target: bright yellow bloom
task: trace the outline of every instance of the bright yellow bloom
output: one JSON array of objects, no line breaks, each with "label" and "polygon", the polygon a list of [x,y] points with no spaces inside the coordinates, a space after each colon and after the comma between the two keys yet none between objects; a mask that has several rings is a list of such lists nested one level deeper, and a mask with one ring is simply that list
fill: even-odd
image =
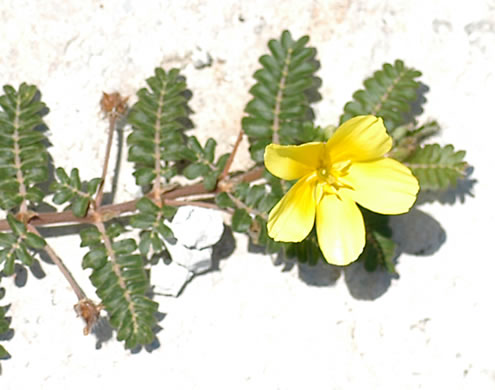
[{"label": "bright yellow bloom", "polygon": [[286,146],[271,144],[266,147],[264,158],[266,168],[274,175],[285,180],[298,180],[288,192],[270,212],[268,223],[268,235],[276,241],[291,242],[300,242],[310,234],[316,219],[316,230],[319,245],[327,262],[336,265],[347,265],[358,258],[365,245],[365,228],[362,215],[356,203],[374,212],[385,214],[399,214],[407,212],[415,202],[419,187],[418,181],[407,167],[395,160],[384,156],[392,148],[392,140],[386,131],[382,119],[371,115],[354,117],[342,124],[327,142],[312,142],[296,146],[290,145]]}]

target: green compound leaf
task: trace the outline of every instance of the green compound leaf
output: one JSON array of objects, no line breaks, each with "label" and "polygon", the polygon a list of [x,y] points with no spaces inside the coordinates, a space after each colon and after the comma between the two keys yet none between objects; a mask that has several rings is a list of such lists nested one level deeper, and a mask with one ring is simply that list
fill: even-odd
[{"label": "green compound leaf", "polygon": [[320,260],[324,261],[323,256],[319,247],[314,229],[309,236],[301,242],[297,243],[291,243],[285,244],[285,256],[290,259],[297,259],[301,263],[306,263],[309,265],[316,265]]},{"label": "green compound leaf", "polygon": [[155,75],[147,80],[148,88],[140,89],[137,93],[139,100],[131,109],[127,120],[132,126],[132,131],[127,140],[129,147],[129,161],[134,162],[135,166],[134,176],[137,184],[143,187],[149,187],[154,179],[158,176],[167,180],[176,174],[175,162],[183,158],[183,152],[185,141],[183,131],[192,126],[189,119],[190,108],[186,105],[191,96],[187,89],[185,78],[179,74],[179,69],[173,69],[168,72],[160,68],[155,68]]},{"label": "green compound leaf", "polygon": [[390,274],[397,274],[393,260],[394,261],[396,244],[392,239],[382,235],[375,231],[367,232],[367,241],[364,249],[359,258],[364,264],[366,270],[373,273],[379,266],[383,266]]},{"label": "green compound leaf", "polygon": [[49,155],[46,149],[48,143],[44,134],[46,127],[42,119],[43,115],[48,111],[44,103],[40,101],[40,93],[36,87],[22,83],[17,91],[9,85],[3,87],[5,94],[0,97],[0,209],[9,210],[19,206],[24,200],[36,204],[43,200],[44,194],[37,186],[48,179],[48,167]]},{"label": "green compound leaf", "polygon": [[[3,336],[10,330],[10,324],[6,317],[7,309],[8,311],[8,306],[0,306],[0,340],[4,340]],[[0,344],[0,359],[9,357],[10,356],[7,350]],[[0,299],[4,299],[3,298],[5,294],[5,290],[4,288],[0,288]],[[0,282],[1,280],[1,275],[0,277]],[[0,368],[1,370],[1,365]]]},{"label": "green compound leaf", "polygon": [[275,241],[268,236],[266,219],[259,215],[254,218],[254,221],[251,226],[251,230],[257,234],[251,234],[252,241],[255,245],[264,246],[266,253],[276,253],[283,249],[287,244]]},{"label": "green compound leaf", "polygon": [[284,30],[280,40],[272,40],[267,44],[272,55],[264,55],[258,60],[263,67],[253,74],[257,82],[250,91],[254,98],[246,105],[245,111],[247,115],[242,121],[242,127],[249,139],[251,156],[255,162],[262,162],[265,146],[273,142],[279,144],[297,144],[305,140],[303,128],[304,123],[311,120],[314,116],[309,104],[320,98],[316,90],[319,85],[319,80],[314,75],[320,65],[315,61],[316,49],[306,46],[309,40],[307,35],[296,41],[292,39],[290,32]]},{"label": "green compound leaf", "polygon": [[89,205],[101,182],[101,178],[95,178],[87,182],[81,182],[77,168],[73,168],[69,177],[63,168],[58,167],[55,171],[55,173],[57,180],[51,183],[51,189],[54,193],[53,200],[54,204],[62,204],[70,201],[70,203],[73,214],[77,217],[84,217],[87,213]]},{"label": "green compound leaf", "polygon": [[[439,133],[440,127],[437,121],[432,120],[427,122],[422,125],[411,130],[409,124],[397,127],[392,133],[391,135],[394,141],[398,145],[394,148],[406,146],[409,146],[409,149],[414,149],[414,146],[418,145],[428,138]],[[406,145],[401,145],[404,143]]]},{"label": "green compound leaf", "polygon": [[223,192],[220,193],[215,196],[215,203],[220,207],[226,209],[231,208],[235,208],[235,204],[233,200],[231,199],[227,193]]},{"label": "green compound leaf", "polygon": [[359,90],[353,94],[353,100],[347,103],[344,107],[344,113],[340,119],[340,124],[355,116],[372,114],[383,118],[386,127],[391,134],[395,128],[407,122],[406,114],[411,112],[411,105],[417,100],[418,90],[421,84],[416,80],[421,74],[419,71],[406,67],[402,60],[396,60],[394,64],[384,63],[382,70],[376,71],[371,78],[366,79],[364,82],[365,90]]},{"label": "green compound leaf", "polygon": [[140,230],[140,236],[139,251],[144,256],[148,256],[151,249],[153,254],[159,253],[166,249],[164,240],[173,238],[173,232],[164,222],[169,221],[175,216],[176,208],[170,206],[164,205],[160,208],[148,198],[141,198],[136,205],[138,213],[131,217],[130,222],[131,226]]},{"label": "green compound leaf", "polygon": [[229,154],[225,154],[219,157],[216,163],[214,163],[215,155],[216,141],[211,138],[208,139],[203,149],[196,137],[193,136],[188,138],[187,145],[183,152],[184,158],[192,162],[184,169],[183,174],[189,179],[195,179],[199,177],[203,177],[203,183],[207,191],[215,190],[218,178],[221,174],[229,157]]},{"label": "green compound leaf", "polygon": [[422,190],[441,190],[456,185],[457,180],[465,176],[467,164],[464,160],[465,151],[456,151],[452,145],[447,145],[443,147],[437,144],[431,144],[419,148],[411,155],[404,162],[418,179]]},{"label": "green compound leaf", "polygon": [[248,212],[244,209],[236,209],[232,217],[232,230],[236,232],[246,232],[250,229],[252,221],[252,220]]},{"label": "green compound leaf", "polygon": [[24,238],[26,243],[29,247],[37,249],[41,249],[45,247],[46,245],[46,241],[41,237],[35,234],[28,232],[25,236]]},{"label": "green compound leaf", "polygon": [[12,232],[17,236],[21,236],[21,237],[25,235],[27,231],[26,226],[20,221],[16,219],[13,215],[9,214],[7,216],[7,221]]},{"label": "green compound leaf", "polygon": [[0,344],[0,358],[5,358],[9,356],[10,356],[10,355],[6,349]]},{"label": "green compound leaf", "polygon": [[216,200],[218,206],[227,209],[233,209],[232,225],[232,229],[237,232],[248,232],[255,243],[258,244],[259,238],[258,236],[262,230],[262,225],[266,225],[267,212],[274,206],[278,199],[278,197],[269,191],[269,187],[261,184],[251,185],[247,183],[240,183],[235,186],[233,191],[229,193],[224,192],[217,195]]},{"label": "green compound leaf", "polygon": [[[103,305],[109,316],[109,322],[117,331],[117,339],[125,341],[125,347],[131,349],[139,345],[149,344],[154,339],[153,328],[155,321],[154,315],[158,308],[158,304],[145,296],[149,289],[149,284],[142,257],[134,253],[137,247],[134,239],[126,239],[118,241],[111,240],[111,247],[110,254],[103,241],[101,234],[94,226],[81,231],[82,246],[88,246],[89,250],[83,259],[83,268],[92,268],[90,279],[96,288],[96,292],[102,301]],[[112,226],[113,236],[120,230]]]},{"label": "green compound leaf", "polygon": [[46,245],[45,239],[27,231],[26,226],[12,215],[8,213],[7,217],[7,221],[12,231],[8,233],[0,233],[0,264],[3,264],[3,271],[5,275],[9,276],[13,274],[15,269],[15,264],[17,260],[26,266],[30,266],[34,263],[33,251],[42,248]]},{"label": "green compound leaf", "polygon": [[381,267],[385,268],[390,274],[397,274],[394,263],[396,247],[396,243],[392,239],[392,232],[389,226],[389,217],[384,215],[377,214],[365,209],[361,208],[366,228],[366,243],[363,251],[359,257],[358,260],[363,262],[366,270],[372,272]]}]

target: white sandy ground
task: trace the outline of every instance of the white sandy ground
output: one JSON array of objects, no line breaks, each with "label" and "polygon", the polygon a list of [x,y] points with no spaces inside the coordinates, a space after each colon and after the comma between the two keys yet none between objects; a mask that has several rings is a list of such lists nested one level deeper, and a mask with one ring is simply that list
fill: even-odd
[{"label": "white sandy ground", "polygon": [[[75,297],[55,266],[42,262],[45,277],[37,277],[29,270],[25,287],[15,287],[13,279],[2,279],[8,293],[1,304],[12,303],[9,312],[15,332],[11,341],[2,341],[13,357],[1,362],[0,389],[131,389],[143,386],[164,389],[495,389],[495,351],[493,222],[494,172],[495,0],[451,1],[404,0],[280,1],[111,1],[2,0],[0,7],[0,83],[17,86],[22,81],[38,85],[51,112],[46,116],[55,164],[69,169],[77,165],[83,178],[98,177],[103,156],[106,124],[98,110],[101,90],[133,96],[157,66],[182,68],[194,95],[191,102],[198,137],[216,136],[221,153],[233,146],[259,56],[266,52],[266,43],[289,27],[295,37],[308,33],[321,61],[322,100],[315,109],[320,124],[335,124],[344,104],[372,71],[398,58],[423,72],[422,81],[429,86],[423,119],[436,118],[444,130],[437,140],[467,150],[467,159],[474,168],[471,179],[477,180],[463,204],[421,203],[413,213],[397,218],[393,226],[405,252],[398,258],[398,280],[381,273],[367,275],[359,265],[343,270],[276,266],[268,256],[248,251],[246,237],[235,235],[235,244],[227,236],[217,254],[218,270],[195,277],[178,298],[156,297],[164,316],[154,349],[131,353],[103,329],[98,329],[105,341],[82,335],[83,324],[73,313]],[[80,264],[82,255],[77,236],[66,228],[49,229],[49,241],[93,298],[94,292]],[[137,194],[129,164],[123,161],[117,200],[126,200]],[[199,70],[192,65],[210,53],[212,65]],[[247,166],[246,143],[235,167]],[[18,285],[26,275],[18,275]]]}]

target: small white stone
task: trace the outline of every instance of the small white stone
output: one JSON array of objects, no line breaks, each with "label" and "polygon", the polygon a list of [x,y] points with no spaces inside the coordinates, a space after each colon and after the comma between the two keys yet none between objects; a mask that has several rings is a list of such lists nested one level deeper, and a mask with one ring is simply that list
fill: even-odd
[{"label": "small white stone", "polygon": [[173,296],[178,296],[178,295],[186,283],[192,278],[193,274],[186,268],[174,262],[167,265],[160,263],[152,267],[150,277],[151,285],[154,286],[154,293],[159,294]]},{"label": "small white stone", "polygon": [[223,220],[220,212],[199,207],[187,206],[179,208],[170,225],[171,228],[178,243],[186,247],[194,249],[201,249],[212,246],[220,240],[224,229]]},{"label": "small white stone", "polygon": [[178,264],[194,274],[204,272],[210,269],[212,265],[212,247],[208,247],[203,249],[191,249],[184,246],[179,243],[173,244],[167,244],[167,248],[173,260],[173,262]]},{"label": "small white stone", "polygon": [[154,266],[152,271],[151,280],[155,287],[155,293],[177,296],[188,281],[196,274],[208,271],[212,266],[212,245],[218,242],[222,235],[224,229],[223,220],[219,212],[197,207],[186,206],[179,208],[170,226],[177,241],[173,244],[169,242],[165,243],[173,261],[169,266],[160,265]]}]

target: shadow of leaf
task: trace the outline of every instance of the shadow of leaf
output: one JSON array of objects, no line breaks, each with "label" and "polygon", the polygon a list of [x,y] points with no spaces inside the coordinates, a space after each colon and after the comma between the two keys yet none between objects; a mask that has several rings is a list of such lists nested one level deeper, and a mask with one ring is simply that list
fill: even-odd
[{"label": "shadow of leaf", "polygon": [[[389,223],[392,230],[392,235],[393,239],[398,245],[394,262],[396,263],[401,253],[405,253],[415,255],[430,255],[436,252],[446,240],[446,233],[438,221],[437,221],[429,215],[417,209],[412,209],[409,213],[391,217]],[[350,293],[354,298],[362,300],[374,300],[378,298],[386,292],[390,286],[392,280],[398,277],[381,268],[373,272],[367,272],[362,262],[356,262],[344,268],[344,275],[347,286]]]},{"label": "shadow of leaf", "polygon": [[419,81],[419,86],[416,92],[416,100],[410,105],[410,109],[404,116],[404,123],[415,123],[415,118],[423,113],[423,107],[427,101],[425,95],[429,92],[430,88],[425,84]]},{"label": "shadow of leaf", "polygon": [[416,204],[418,205],[426,203],[431,203],[437,201],[443,204],[449,204],[451,205],[459,201],[464,204],[466,197],[474,197],[472,190],[477,181],[476,179],[471,178],[474,171],[474,167],[468,167],[465,177],[457,180],[456,186],[450,187],[446,190],[440,191],[421,191]]},{"label": "shadow of leaf", "polygon": [[227,259],[231,256],[235,249],[236,245],[232,230],[230,226],[224,224],[224,229],[221,237],[219,241],[213,246],[212,261],[212,266],[208,272],[220,270],[220,261]]},{"label": "shadow of leaf", "polygon": [[438,221],[437,221],[429,215],[415,208],[408,213],[390,218],[390,225],[392,229],[392,236],[394,240],[398,245],[399,253],[404,253],[416,255],[430,255],[436,252],[446,240],[446,233]]}]

